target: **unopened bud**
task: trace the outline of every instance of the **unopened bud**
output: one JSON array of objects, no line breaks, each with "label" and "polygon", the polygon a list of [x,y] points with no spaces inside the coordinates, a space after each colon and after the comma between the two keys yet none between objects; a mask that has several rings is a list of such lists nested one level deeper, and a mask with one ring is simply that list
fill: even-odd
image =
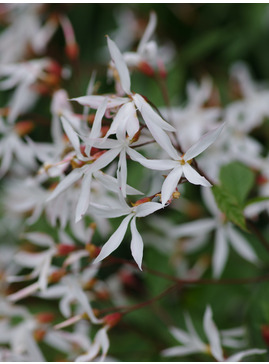
[{"label": "unopened bud", "polygon": [[122,317],[122,314],[120,313],[113,313],[108,315],[103,318],[104,323],[110,327],[111,328],[118,324]]},{"label": "unopened bud", "polygon": [[138,70],[145,74],[146,75],[150,77],[153,77],[155,73],[154,69],[147,63],[147,62],[144,61],[140,62],[138,66]]},{"label": "unopened bud", "polygon": [[76,250],[77,248],[76,246],[67,244],[59,244],[57,247],[57,251],[58,255],[63,256],[67,255]]},{"label": "unopened bud", "polygon": [[36,329],[33,334],[35,340],[38,342],[42,341],[46,333],[46,331],[42,329]]},{"label": "unopened bud", "polygon": [[55,319],[55,315],[53,313],[47,312],[41,312],[43,313],[39,313],[35,316],[37,321],[40,323],[50,323]]},{"label": "unopened bud", "polygon": [[17,123],[14,127],[15,132],[20,136],[23,136],[28,134],[32,131],[34,127],[34,123],[31,121],[24,120],[26,121],[21,121]]},{"label": "unopened bud", "polygon": [[263,339],[267,346],[269,346],[269,325],[262,325],[261,330],[262,335]]},{"label": "unopened bud", "polygon": [[65,52],[68,58],[72,61],[78,59],[79,53],[79,48],[77,43],[69,43],[71,44],[67,44],[65,48]]}]

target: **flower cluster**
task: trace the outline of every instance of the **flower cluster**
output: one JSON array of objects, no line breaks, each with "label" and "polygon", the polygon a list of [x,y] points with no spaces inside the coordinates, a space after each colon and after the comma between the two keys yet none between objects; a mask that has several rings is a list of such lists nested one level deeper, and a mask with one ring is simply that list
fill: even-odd
[{"label": "flower cluster", "polygon": [[[147,261],[143,256],[145,243],[161,253],[168,261],[171,256],[175,275],[173,279],[201,279],[205,273],[219,279],[228,264],[229,243],[240,257],[252,266],[261,266],[261,259],[254,246],[240,230],[246,219],[255,219],[261,211],[269,211],[268,190],[268,157],[264,152],[262,143],[250,135],[253,130],[261,127],[265,118],[269,116],[268,103],[269,91],[254,84],[244,63],[237,63],[232,69],[232,81],[238,83],[243,97],[226,105],[205,106],[212,96],[214,82],[207,78],[203,79],[200,85],[191,81],[187,86],[187,103],[183,106],[165,106],[157,108],[150,96],[137,91],[132,86],[137,71],[162,83],[166,80],[173,51],[169,44],[166,58],[153,38],[157,23],[156,13],[152,12],[135,51],[123,50],[107,35],[107,53],[110,58],[107,69],[108,82],[114,81],[114,92],[100,94],[96,71],[92,72],[87,89],[82,97],[62,85],[73,77],[70,69],[48,55],[47,49],[57,31],[61,31],[65,41],[65,58],[74,68],[79,56],[79,50],[72,25],[64,10],[55,12],[40,5],[9,5],[4,8],[7,26],[0,36],[0,90],[7,91],[8,99],[0,110],[0,170],[3,217],[1,221],[1,237],[5,243],[0,248],[0,357],[1,361],[50,361],[46,352],[42,352],[40,342],[52,348],[60,359],[74,361],[105,360],[110,344],[108,332],[112,327],[120,325],[123,316],[131,312],[128,289],[139,294],[139,281],[147,271]],[[205,344],[199,337],[188,315],[185,316],[188,332],[172,327],[169,332],[183,345],[161,351],[161,356],[178,356],[196,353],[206,353],[221,361],[238,361],[247,355],[264,353],[263,349],[250,349],[234,353],[227,358],[220,344],[235,349],[247,346],[247,341],[237,339],[245,334],[243,329],[218,332],[212,318],[212,312],[208,305],[204,318],[204,328],[209,344]],[[223,167],[237,162],[246,174],[254,174],[262,181],[257,191],[257,198],[247,204],[243,201],[252,186],[246,188],[235,197],[223,184]],[[212,241],[211,234],[214,230],[214,250],[209,259],[199,256],[195,262],[190,256]],[[189,198],[188,188],[202,194],[201,203],[207,208],[195,215],[195,202]],[[49,120],[38,111],[39,100],[50,99]],[[132,260],[125,259],[128,251],[117,249],[126,243],[130,245]],[[169,219],[173,211],[175,216],[185,215],[195,221]],[[37,309],[40,302],[54,309],[50,312]],[[44,136],[41,129],[42,123],[49,124],[49,135]],[[103,267],[118,266],[117,270],[104,273]],[[215,186],[226,191],[224,197]],[[133,27],[140,27],[133,17]],[[121,218],[115,228],[114,218]],[[122,23],[127,29],[131,24]],[[134,41],[131,36],[127,43]]]}]

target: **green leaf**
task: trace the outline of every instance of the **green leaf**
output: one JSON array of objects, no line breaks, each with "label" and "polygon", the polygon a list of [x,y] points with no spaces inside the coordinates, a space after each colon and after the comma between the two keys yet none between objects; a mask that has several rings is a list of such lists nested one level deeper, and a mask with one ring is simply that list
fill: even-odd
[{"label": "green leaf", "polygon": [[245,203],[245,207],[255,203],[266,201],[268,201],[269,200],[269,196],[258,196],[260,197],[256,197],[249,200]]},{"label": "green leaf", "polygon": [[216,185],[212,187],[212,189],[215,200],[220,210],[224,213],[228,220],[232,222],[238,226],[242,229],[246,231],[248,231],[246,225],[245,218],[243,214],[243,211],[238,202],[235,196],[228,191],[224,188]]},{"label": "green leaf", "polygon": [[222,167],[220,171],[220,178],[221,184],[229,193],[235,197],[239,205],[242,207],[255,181],[255,176],[253,172],[247,167],[239,162],[233,162],[229,164]]}]

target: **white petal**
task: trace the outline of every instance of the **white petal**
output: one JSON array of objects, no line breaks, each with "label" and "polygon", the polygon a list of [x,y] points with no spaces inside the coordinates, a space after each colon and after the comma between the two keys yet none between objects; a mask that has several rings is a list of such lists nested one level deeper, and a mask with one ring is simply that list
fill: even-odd
[{"label": "white petal", "polygon": [[126,154],[125,150],[122,150],[120,153],[119,161],[118,166],[118,171],[117,171],[119,182],[119,186],[122,193],[123,197],[126,197],[126,191],[127,173],[127,167]]},{"label": "white petal", "polygon": [[92,211],[93,215],[96,216],[107,218],[113,218],[122,216],[130,213],[131,209],[129,207],[125,209],[121,208],[123,207],[117,207],[119,206],[112,208],[114,207],[106,205],[102,205],[92,202],[89,204],[91,205],[89,206],[93,208]]},{"label": "white petal", "polygon": [[210,213],[214,216],[220,216],[221,213],[216,204],[214,196],[211,189],[209,188],[201,188],[201,194],[204,202],[206,206]]},{"label": "white petal", "polygon": [[42,263],[42,267],[38,281],[39,285],[41,291],[43,291],[47,288],[49,271],[51,263],[52,255],[50,254],[51,255],[47,255],[47,256]]},{"label": "white petal", "polygon": [[51,201],[53,199],[63,192],[72,185],[79,180],[82,176],[84,172],[83,173],[83,169],[79,168],[77,169],[75,169],[62,180],[57,186],[47,200],[47,202]]},{"label": "white petal", "polygon": [[212,230],[216,225],[216,223],[214,219],[210,218],[204,218],[206,219],[202,219],[195,221],[193,221],[188,223],[180,224],[179,226],[171,227],[168,232],[169,236],[173,237],[174,238],[186,237],[191,236],[204,235]]},{"label": "white petal", "polygon": [[131,245],[131,249],[132,255],[138,266],[141,271],[142,269],[143,248],[144,246],[143,241],[141,236],[138,231],[136,225],[136,218],[132,218],[134,219],[131,222],[131,230],[132,236]]},{"label": "white petal", "polygon": [[259,260],[255,252],[252,247],[246,239],[233,228],[230,225],[228,228],[228,234],[231,244],[238,254],[248,261],[252,262],[253,263],[258,263]]},{"label": "white petal", "polygon": [[[122,106],[121,107],[114,118],[114,119],[106,135],[106,137],[107,137],[112,134],[116,134],[119,128],[121,128],[125,130],[126,131],[127,126],[127,122],[132,112],[136,113],[132,102],[128,102]],[[139,129],[139,124],[138,127]]]},{"label": "white petal", "polygon": [[137,49],[137,53],[139,53],[143,52],[143,49],[144,47],[151,37],[155,30],[157,22],[157,17],[155,12],[151,11],[150,16],[149,22],[143,35]]},{"label": "white petal", "polygon": [[190,354],[199,352],[199,350],[197,348],[188,346],[177,346],[175,347],[169,348],[162,351],[161,354],[161,355],[166,357],[171,356],[184,356]]},{"label": "white petal", "polygon": [[98,332],[95,338],[95,341],[99,343],[100,346],[102,351],[102,355],[100,359],[101,362],[104,361],[108,351],[109,347],[109,341],[107,333],[107,327],[104,327]]},{"label": "white petal", "polygon": [[92,127],[90,134],[90,138],[95,138],[100,136],[100,134],[102,123],[102,119],[105,113],[107,106],[108,101],[107,98],[105,98],[98,108],[96,113]]},{"label": "white petal", "polygon": [[32,232],[31,233],[27,233],[23,234],[23,238],[24,238],[39,246],[47,247],[51,247],[55,244],[53,239],[48,235],[44,233]]},{"label": "white petal", "polygon": [[91,184],[92,178],[92,174],[87,172],[84,176],[82,181],[80,194],[76,209],[76,217],[75,219],[76,223],[80,220],[87,210],[89,206],[90,200]]},{"label": "white petal", "polygon": [[169,331],[174,337],[177,340],[181,343],[187,345],[185,344],[189,344],[191,342],[191,338],[189,334],[182,330],[174,327],[171,327]]},{"label": "white petal", "polygon": [[116,148],[108,151],[103,154],[95,161],[90,165],[89,164],[89,168],[92,172],[97,171],[105,167],[114,160],[121,150],[121,148]]},{"label": "white petal", "polygon": [[36,282],[32,284],[12,294],[8,296],[7,297],[9,301],[15,302],[28,296],[35,292],[39,289],[39,284],[40,283]]},{"label": "white petal", "polygon": [[234,354],[225,360],[228,362],[237,362],[241,361],[243,357],[251,355],[260,354],[264,354],[268,351],[267,350],[259,349],[251,349],[243,351],[242,351],[238,353]]},{"label": "white petal", "polygon": [[168,154],[171,158],[175,160],[179,160],[180,158],[179,154],[173,146],[169,137],[166,132],[155,124],[150,120],[147,120],[147,126],[149,130],[153,137],[156,141]]},{"label": "white petal", "polygon": [[127,229],[130,219],[134,216],[131,214],[127,216],[123,219],[123,220],[118,228],[112,235],[102,248],[102,249],[98,256],[95,260],[94,263],[96,263],[104,259],[109,255],[115,250],[116,250],[121,243],[123,239]]},{"label": "white petal", "polygon": [[71,101],[76,101],[82,105],[85,106],[89,106],[90,108],[97,109],[104,101],[107,97],[107,108],[114,108],[119,106],[125,103],[130,101],[130,99],[129,98],[117,97],[101,96],[97,95],[91,95],[89,96],[84,96],[76,98],[71,99]]},{"label": "white petal", "polygon": [[196,185],[201,185],[206,187],[210,187],[211,185],[206,179],[206,178],[202,176],[187,163],[185,163],[182,167],[184,175],[189,182]]},{"label": "white petal", "polygon": [[211,131],[210,131],[200,138],[193,146],[188,149],[184,156],[184,158],[186,161],[190,160],[194,158],[201,153],[206,149],[212,144],[213,144],[221,132],[225,124],[224,123],[217,128]]},{"label": "white petal", "polygon": [[163,207],[169,199],[170,199],[178,184],[182,174],[182,166],[181,166],[174,168],[167,176],[162,186],[161,195],[162,203]]},{"label": "white petal", "polygon": [[149,121],[160,128],[167,131],[176,131],[174,127],[168,123],[153,110],[152,108],[145,100],[141,95],[137,94],[133,95],[133,99],[145,122],[148,126],[148,121]]},{"label": "white petal", "polygon": [[111,57],[114,62],[120,78],[121,84],[122,87],[126,94],[130,94],[131,93],[130,88],[131,82],[128,68],[120,51],[114,41],[113,41],[108,37],[107,36],[107,40],[110,53]]},{"label": "white petal", "polygon": [[[140,155],[140,157],[135,156],[136,159],[132,158],[133,159],[141,164],[147,168],[155,170],[162,170],[162,171],[166,170],[173,169],[179,165],[179,163],[173,160],[152,160],[144,158],[140,158],[144,156]],[[128,150],[128,155],[129,153],[129,149],[131,149],[130,147]],[[133,157],[132,154],[131,157]]]},{"label": "white petal", "polygon": [[213,277],[218,278],[221,274],[227,261],[228,255],[228,244],[227,240],[226,233],[223,227],[219,227],[216,232],[215,239],[215,244],[213,256],[212,260],[213,268]]},{"label": "white petal", "polygon": [[65,132],[69,140],[73,146],[75,150],[79,155],[81,154],[80,149],[80,142],[79,138],[77,134],[66,119],[66,118],[62,116],[61,119],[62,124]]},{"label": "white petal", "polygon": [[158,210],[162,209],[163,207],[163,205],[159,203],[155,202],[147,202],[137,206],[136,211],[136,217],[144,217],[149,215],[153,213]]},{"label": "white petal", "polygon": [[208,306],[205,313],[203,323],[204,329],[207,336],[209,340],[210,347],[212,354],[218,361],[222,361],[224,360],[220,341],[219,333],[217,328],[212,318],[212,311],[210,307]]}]

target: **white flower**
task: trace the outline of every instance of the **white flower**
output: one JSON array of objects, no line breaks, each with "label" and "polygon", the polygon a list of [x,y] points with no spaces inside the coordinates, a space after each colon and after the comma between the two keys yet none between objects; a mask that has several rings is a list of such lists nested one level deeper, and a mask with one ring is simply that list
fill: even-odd
[{"label": "white flower", "polygon": [[106,108],[109,110],[120,107],[107,133],[108,136],[117,132],[118,128],[128,133],[128,135],[131,140],[138,131],[140,126],[136,111],[137,108],[140,112],[150,132],[159,145],[169,153],[174,153],[174,149],[168,136],[164,131],[174,131],[175,129],[160,117],[144,99],[142,96],[136,93],[134,94],[130,91],[131,83],[129,72],[123,57],[115,43],[107,36],[108,45],[112,60],[114,61],[119,77],[122,88],[129,97],[119,97],[114,95],[108,96],[86,96],[73,99],[83,105],[96,109],[103,103],[104,99],[107,99],[107,104]]},{"label": "white flower", "polygon": [[182,224],[177,227],[171,228],[169,232],[170,236],[175,238],[184,237],[193,237],[194,239],[189,241],[185,248],[190,252],[196,250],[207,242],[208,234],[215,229],[215,243],[212,261],[214,277],[219,277],[223,271],[228,258],[229,247],[228,242],[229,242],[239,255],[244,259],[255,264],[257,264],[259,260],[254,250],[247,240],[239,233],[237,231],[230,222],[226,222],[223,215],[216,205],[212,192],[208,189],[202,189],[202,194],[205,205],[213,216],[214,217],[201,219],[188,223]]},{"label": "white flower", "polygon": [[124,199],[121,197],[120,205],[115,207],[111,206],[104,206],[92,203],[89,205],[95,209],[95,213],[100,215],[104,217],[108,217],[112,218],[127,215],[123,220],[117,230],[113,233],[109,239],[102,248],[102,249],[98,256],[93,263],[99,262],[104,259],[109,255],[115,250],[116,250],[121,243],[123,239],[130,221],[132,238],[131,243],[131,251],[132,255],[138,266],[141,269],[143,254],[143,242],[142,238],[137,229],[136,224],[136,217],[145,217],[164,207],[160,203],[152,202],[148,202],[132,207],[128,206]]},{"label": "white flower", "polygon": [[[175,357],[183,356],[195,353],[205,353],[214,357],[218,361],[240,361],[244,357],[249,355],[258,354],[262,354],[266,352],[266,350],[258,349],[252,349],[243,351],[235,354],[228,358],[224,358],[223,351],[221,345],[221,334],[218,330],[213,320],[212,315],[212,309],[208,306],[205,312],[203,322],[204,331],[208,340],[208,344],[203,342],[198,335],[189,316],[185,314],[185,320],[188,332],[182,330],[174,327],[170,328],[170,331],[174,338],[179,341],[182,345],[166,349],[160,354],[167,357],[172,356],[177,356]],[[227,336],[233,338],[234,332],[233,331],[226,333],[226,340]]]},{"label": "white flower", "polygon": [[167,176],[162,186],[161,194],[162,196],[162,204],[165,205],[170,198],[172,194],[177,186],[181,177],[184,175],[187,180],[191,183],[208,187],[212,185],[208,181],[195,170],[190,166],[191,160],[201,153],[213,143],[217,138],[223,129],[224,123],[221,126],[211,131],[206,134],[200,139],[194,145],[188,149],[186,153],[180,156],[178,152],[174,150],[173,159],[175,160],[146,160],[145,158],[137,161],[146,167],[151,169],[160,170],[166,170],[173,169]]}]

